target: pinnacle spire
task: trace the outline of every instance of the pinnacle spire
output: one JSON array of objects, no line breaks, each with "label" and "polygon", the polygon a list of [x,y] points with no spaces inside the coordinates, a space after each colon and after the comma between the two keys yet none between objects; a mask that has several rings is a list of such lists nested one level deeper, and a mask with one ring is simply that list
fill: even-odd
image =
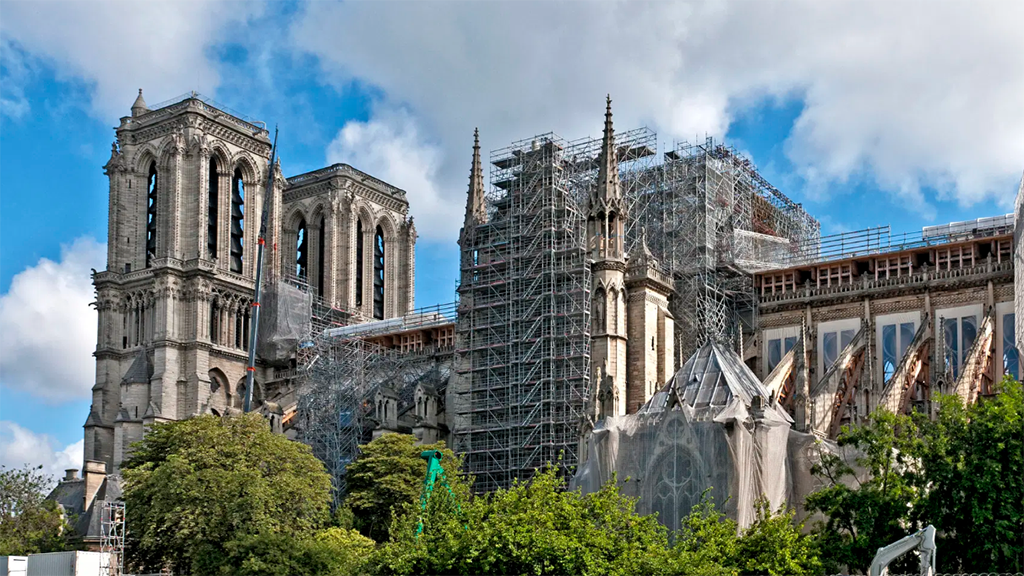
[{"label": "pinnacle spire", "polygon": [[484,185],[482,167],[480,155],[479,130],[474,129],[474,141],[472,162],[466,209],[465,226],[487,222],[487,215],[484,200]]},{"label": "pinnacle spire", "polygon": [[138,95],[131,108],[132,116],[138,116],[148,111],[149,110],[145,101],[142,92],[141,87],[138,92]]},{"label": "pinnacle spire", "polygon": [[597,194],[597,201],[607,203],[620,198],[618,164],[616,155],[610,93],[606,102],[606,113],[602,144],[599,162],[599,168]]}]

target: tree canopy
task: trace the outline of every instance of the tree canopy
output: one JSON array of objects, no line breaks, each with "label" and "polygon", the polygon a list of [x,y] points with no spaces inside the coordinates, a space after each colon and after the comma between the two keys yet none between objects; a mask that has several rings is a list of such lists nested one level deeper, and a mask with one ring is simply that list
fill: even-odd
[{"label": "tree canopy", "polygon": [[240,552],[257,537],[268,543],[275,537],[300,539],[324,526],[329,517],[330,482],[322,464],[312,454],[309,447],[274,434],[259,415],[229,417],[201,416],[182,421],[155,424],[142,441],[134,445],[131,457],[123,463],[124,497],[127,506],[128,558],[136,566],[154,570],[169,568],[176,572],[191,572],[194,566],[204,566],[203,574],[215,567],[236,573],[246,573],[230,561],[243,558]]},{"label": "tree canopy", "polygon": [[52,479],[40,472],[42,467],[9,468],[0,465],[0,555],[23,555],[64,550],[74,546],[71,526],[56,501],[46,500],[46,488],[52,483]]},{"label": "tree canopy", "polygon": [[836,455],[826,455],[814,471],[827,482],[825,487],[807,498],[808,509],[823,512],[828,518],[817,530],[832,552],[830,559],[865,571],[877,549],[932,523],[938,531],[938,568],[946,572],[1024,571],[1024,395],[1020,383],[1006,377],[1000,385],[1000,393],[965,407],[957,396],[937,396],[937,417],[895,415],[884,410],[874,412],[865,426],[842,429],[838,444],[855,448],[861,453],[855,464],[867,472],[863,481],[856,481],[853,466]]},{"label": "tree canopy", "polygon": [[416,439],[410,435],[387,433],[360,448],[360,456],[346,468],[346,492],[345,505],[352,512],[353,526],[366,536],[381,543],[388,540],[395,513],[404,507],[419,500],[428,463],[419,455],[425,450],[440,450],[443,455],[443,465],[455,475],[460,470],[461,462],[443,442],[429,445],[415,445]]},{"label": "tree canopy", "polygon": [[[764,503],[755,524],[738,537],[736,524],[724,518],[707,499],[684,521],[680,533],[672,534],[651,515],[636,514],[635,500],[621,495],[614,479],[595,493],[585,495],[567,488],[555,465],[539,472],[529,480],[487,496],[472,496],[469,481],[448,466],[448,476],[452,491],[436,490],[424,513],[420,511],[417,492],[394,506],[389,540],[382,543],[369,561],[369,569],[375,574],[697,574],[809,574],[820,568],[812,542],[792,522],[792,512],[774,516]],[[417,537],[416,528],[422,516],[424,531]],[[389,446],[412,440],[390,439]],[[376,453],[370,443],[363,455]]]}]

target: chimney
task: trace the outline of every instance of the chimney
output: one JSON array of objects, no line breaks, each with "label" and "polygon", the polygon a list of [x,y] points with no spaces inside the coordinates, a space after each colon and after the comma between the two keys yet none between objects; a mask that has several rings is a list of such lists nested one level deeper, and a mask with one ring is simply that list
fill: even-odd
[{"label": "chimney", "polygon": [[66,469],[65,474],[64,481],[73,481],[77,480],[77,475],[78,469]]},{"label": "chimney", "polygon": [[83,477],[85,481],[84,498],[84,506],[83,510],[88,510],[92,504],[106,477],[106,463],[101,461],[89,460],[84,460]]}]

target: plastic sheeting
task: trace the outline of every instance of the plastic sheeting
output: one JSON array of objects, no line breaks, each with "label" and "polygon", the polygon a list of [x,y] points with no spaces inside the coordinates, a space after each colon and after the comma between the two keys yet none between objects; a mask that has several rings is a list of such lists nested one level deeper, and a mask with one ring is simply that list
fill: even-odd
[{"label": "plastic sheeting", "polygon": [[262,297],[260,323],[257,345],[257,352],[261,359],[272,365],[287,365],[294,355],[299,343],[309,337],[312,305],[312,298],[310,294],[286,282],[269,282],[265,287]]},{"label": "plastic sheeting", "polygon": [[[586,462],[579,468],[570,485],[588,493],[596,491],[616,473],[623,494],[638,498],[637,511],[643,514],[657,513],[661,523],[675,530],[709,487],[717,505],[743,529],[754,521],[756,499],[764,494],[774,510],[795,498],[790,452],[801,461],[797,465],[808,470],[814,438],[805,434],[791,439],[792,418],[776,403],[769,402],[770,395],[735,352],[711,343],[702,347],[651,400],[635,414],[603,419],[586,439]],[[807,473],[797,477],[799,491],[812,489],[814,481]]]}]

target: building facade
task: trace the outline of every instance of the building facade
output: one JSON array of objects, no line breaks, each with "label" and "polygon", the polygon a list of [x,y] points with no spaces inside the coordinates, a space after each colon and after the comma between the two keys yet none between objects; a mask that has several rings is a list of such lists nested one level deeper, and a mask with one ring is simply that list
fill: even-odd
[{"label": "building facade", "polygon": [[[194,94],[151,111],[139,92],[130,114],[122,119],[105,169],[110,185],[107,269],[93,274],[98,314],[97,369],[91,410],[85,425],[85,460],[104,463],[108,472],[116,472],[132,443],[141,439],[147,425],[206,413],[223,414],[241,409],[244,394],[260,217],[267,202],[265,278],[301,277],[319,299],[362,320],[402,316],[412,307],[415,231],[403,191],[341,163],[287,180],[275,164],[270,198],[265,195],[272,146],[264,126],[223,111]],[[258,360],[253,397],[258,405],[292,393],[290,380],[275,377],[274,369]]]},{"label": "building facade", "polygon": [[934,392],[959,394],[967,402],[994,393],[994,385],[1005,373],[1020,379],[1020,356],[1015,337],[1013,217],[1009,215],[925,228],[920,236],[898,245],[868,241],[862,251],[757,274],[759,322],[755,368],[768,387],[793,415],[796,429],[834,438],[843,424],[859,422],[880,405],[896,412],[931,411]]}]

